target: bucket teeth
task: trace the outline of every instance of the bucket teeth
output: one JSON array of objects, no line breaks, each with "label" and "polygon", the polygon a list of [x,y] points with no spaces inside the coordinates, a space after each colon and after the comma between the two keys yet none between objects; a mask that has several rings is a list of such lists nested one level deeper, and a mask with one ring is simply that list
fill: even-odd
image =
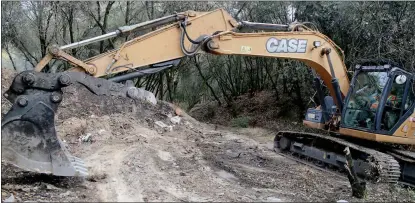
[{"label": "bucket teeth", "polygon": [[77,157],[69,155],[69,157],[68,157],[70,160],[74,168],[79,175],[80,176],[88,176],[88,170],[83,160]]},{"label": "bucket teeth", "polygon": [[69,155],[65,161],[52,157],[52,174],[59,176],[87,176],[88,174],[88,170],[84,162],[80,159]]},{"label": "bucket teeth", "polygon": [[86,165],[82,162],[75,161],[71,161],[72,165],[77,166],[84,166]]},{"label": "bucket teeth", "polygon": [[76,161],[72,161],[72,164],[78,166],[85,166],[85,163]]},{"label": "bucket teeth", "polygon": [[75,163],[78,164],[84,165],[85,163],[83,160],[74,156],[70,156],[69,159],[70,161]]},{"label": "bucket teeth", "polygon": [[74,168],[76,172],[77,175],[78,173],[78,176],[87,176],[89,175],[88,172],[87,168],[83,166],[74,166]]}]

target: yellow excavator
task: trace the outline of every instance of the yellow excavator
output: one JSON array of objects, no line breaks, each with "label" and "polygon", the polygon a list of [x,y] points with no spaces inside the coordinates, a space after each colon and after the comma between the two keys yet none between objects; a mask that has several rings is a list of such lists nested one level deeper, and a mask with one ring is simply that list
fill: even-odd
[{"label": "yellow excavator", "polygon": [[[177,66],[182,58],[200,53],[206,53],[220,55],[238,55],[283,58],[301,61],[313,69],[315,85],[321,105],[315,108],[308,109],[303,124],[310,127],[330,131],[329,135],[285,131],[276,133],[273,147],[280,153],[315,164],[330,170],[344,170],[346,160],[343,150],[348,146],[353,158],[355,171],[363,177],[383,182],[415,184],[415,153],[409,149],[415,145],[414,75],[392,64],[367,63],[356,66],[353,77],[349,82],[342,50],[331,39],[301,23],[293,23],[289,25],[258,23],[244,21],[238,22],[222,9],[209,12],[187,11],[134,25],[121,27],[117,30],[104,35],[60,47],[52,46],[48,48],[48,53],[37,65],[34,71],[24,71],[17,75],[5,96],[13,105],[2,121],[2,159],[25,170],[51,174],[58,176],[86,176],[88,172],[83,161],[69,153],[56,133],[55,126],[55,114],[64,96],[62,91],[65,87],[76,84],[81,85],[94,94],[155,101],[154,95],[144,90],[122,82]],[[153,30],[153,31],[126,42],[116,49],[82,61],[70,55],[65,51],[140,30]],[[68,71],[56,73],[43,73],[43,68],[52,60],[64,60],[73,66]],[[324,96],[321,81],[328,87],[330,95]]]}]

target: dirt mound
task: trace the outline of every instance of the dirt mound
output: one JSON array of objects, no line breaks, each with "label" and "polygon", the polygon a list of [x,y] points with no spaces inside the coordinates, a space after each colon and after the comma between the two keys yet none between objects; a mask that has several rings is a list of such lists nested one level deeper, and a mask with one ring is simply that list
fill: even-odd
[{"label": "dirt mound", "polygon": [[[176,112],[172,105],[162,102],[154,106],[147,103],[128,99],[92,95],[84,88],[73,86],[65,89],[64,99],[56,117],[57,132],[72,154],[84,159],[91,175],[85,179],[56,177],[23,172],[2,162],[2,200],[13,194],[18,201],[231,201],[335,201],[341,199],[352,201],[363,201],[351,198],[351,189],[346,179],[331,175],[297,163],[280,156],[272,151],[273,132],[259,128],[238,129],[204,124],[197,121],[183,113],[179,124],[172,124],[171,118]],[[369,184],[369,195],[364,201],[410,201],[414,194],[397,187]],[[156,121],[172,126],[172,128],[159,128]],[[89,134],[90,140],[84,141],[79,138]]]},{"label": "dirt mound", "polygon": [[9,88],[12,83],[14,78],[17,74],[16,72],[10,69],[4,68],[2,68],[1,75],[1,87],[2,85],[1,94],[1,117],[2,119],[5,114],[6,114],[11,107],[12,105],[3,95]]}]

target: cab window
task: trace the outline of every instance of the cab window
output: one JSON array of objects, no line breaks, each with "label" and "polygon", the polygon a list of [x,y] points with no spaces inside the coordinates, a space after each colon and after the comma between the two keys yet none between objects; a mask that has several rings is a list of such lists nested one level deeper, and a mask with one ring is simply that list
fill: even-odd
[{"label": "cab window", "polygon": [[414,103],[415,97],[415,92],[414,94],[415,88],[415,84],[413,80],[412,79],[410,86],[409,84],[408,92],[408,96],[406,100],[405,101],[404,109],[402,115],[406,114],[407,111],[411,109],[411,108]]},{"label": "cab window", "polygon": [[409,109],[412,105],[414,101],[414,95],[412,89],[412,84],[407,84],[412,81],[405,75],[401,74],[402,75],[395,75],[393,78],[393,82],[391,87],[387,94],[385,105],[382,116],[381,121],[381,130],[389,131],[397,124],[399,120]]},{"label": "cab window", "polygon": [[351,93],[349,101],[346,105],[346,109],[344,123],[346,127],[359,128],[374,129],[374,125],[376,113],[383,90],[387,82],[388,78],[387,72],[360,72],[356,77],[355,85],[352,93]]}]

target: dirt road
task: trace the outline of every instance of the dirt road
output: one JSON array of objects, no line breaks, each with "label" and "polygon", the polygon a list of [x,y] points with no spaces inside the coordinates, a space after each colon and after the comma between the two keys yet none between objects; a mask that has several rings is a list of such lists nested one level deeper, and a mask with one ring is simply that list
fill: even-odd
[{"label": "dirt road", "polygon": [[[274,201],[316,201],[357,200],[350,197],[350,189],[346,180],[296,163],[276,154],[270,149],[271,133],[261,129],[229,130],[214,130],[213,127],[198,123],[194,124],[183,119],[182,124],[174,127],[173,131],[160,133],[155,129],[135,118],[124,114],[116,114],[109,116],[93,116],[85,119],[71,118],[66,120],[58,126],[60,135],[68,145],[73,154],[84,159],[92,175],[85,181],[74,178],[56,178],[47,176],[43,177],[36,175],[22,174],[17,178],[4,179],[1,183],[11,190],[2,190],[5,198],[12,191],[17,192],[15,196],[25,200],[110,201]],[[390,187],[383,185],[376,186],[369,185],[370,191],[367,200],[410,200],[411,196],[401,197],[398,192],[390,191]],[[77,132],[92,133],[92,143],[79,141]],[[44,182],[50,189],[41,189]],[[34,195],[25,199],[28,193]],[[78,125],[74,123],[86,123],[86,125]],[[27,180],[21,182],[23,176]]]},{"label": "dirt road", "polygon": [[[134,101],[88,96],[88,100],[82,99],[89,94],[76,88],[67,90],[56,121],[58,134],[73,154],[85,160],[91,175],[85,179],[79,178],[66,178],[22,172],[2,162],[2,201],[12,194],[16,200],[25,201],[194,201],[267,201],[271,202],[286,201],[336,201],[341,199],[351,201],[363,201],[351,198],[351,190],[346,179],[325,173],[284,158],[272,151],[273,132],[258,128],[246,129],[237,129],[203,124],[186,115],[182,117],[180,124],[174,126],[172,131],[165,131],[154,125],[155,121],[161,121],[168,125],[173,125],[170,121],[170,116],[174,116],[174,110],[167,105],[161,105],[154,107]],[[414,193],[399,187],[369,184],[369,193],[365,201],[414,201]],[[88,134],[92,137],[90,142],[81,141],[79,137]],[[111,108],[103,106],[103,102],[114,104]]]}]

